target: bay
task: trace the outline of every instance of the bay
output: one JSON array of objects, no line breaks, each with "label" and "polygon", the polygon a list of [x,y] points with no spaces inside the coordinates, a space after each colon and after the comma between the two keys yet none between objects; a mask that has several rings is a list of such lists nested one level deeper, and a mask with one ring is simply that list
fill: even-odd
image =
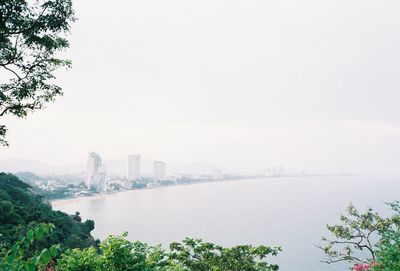
[{"label": "bay", "polygon": [[206,241],[228,246],[243,244],[281,246],[284,252],[269,261],[279,263],[281,271],[329,271],[348,270],[348,265],[342,264],[328,265],[321,262],[325,255],[315,246],[321,243],[321,236],[329,236],[325,225],[338,222],[340,214],[344,212],[347,205],[351,202],[362,210],[369,206],[388,214],[388,207],[383,203],[399,199],[400,183],[398,178],[377,176],[333,176],[331,177],[294,177],[257,179],[223,182],[204,183],[191,185],[166,187],[155,189],[135,190],[95,197],[73,199],[52,202],[54,208],[71,214],[79,211],[83,219],[94,219],[95,225],[94,236],[103,240],[110,234],[118,235],[126,231],[130,240],[138,240],[153,244],[161,243],[165,245],[175,241],[180,241],[187,237],[200,238]]}]

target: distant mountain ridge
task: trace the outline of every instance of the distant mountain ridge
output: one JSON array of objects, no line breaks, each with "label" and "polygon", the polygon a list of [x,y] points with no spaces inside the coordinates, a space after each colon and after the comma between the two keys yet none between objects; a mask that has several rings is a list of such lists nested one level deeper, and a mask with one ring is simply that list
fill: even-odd
[{"label": "distant mountain ridge", "polygon": [[26,159],[21,159],[13,158],[11,159],[0,159],[0,172],[18,173],[19,172],[30,172],[40,176],[43,176],[55,174],[76,174],[81,173],[85,171],[85,164],[81,164],[60,166],[53,166],[48,164],[44,162],[34,160]]},{"label": "distant mountain ridge", "polygon": [[53,169],[53,167],[46,163],[33,160],[25,159],[1,159],[0,162],[0,172],[7,172],[11,173],[24,172],[31,172],[38,175],[47,175],[52,173]]}]

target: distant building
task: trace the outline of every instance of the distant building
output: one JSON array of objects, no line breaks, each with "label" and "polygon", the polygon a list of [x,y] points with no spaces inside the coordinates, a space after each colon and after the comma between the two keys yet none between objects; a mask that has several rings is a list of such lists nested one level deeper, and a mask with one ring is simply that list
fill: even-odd
[{"label": "distant building", "polygon": [[92,152],[89,152],[87,160],[87,180],[86,185],[88,189],[89,190],[93,190],[100,191],[105,178],[104,173],[101,173],[100,170],[102,164],[102,160],[100,156],[96,153]]},{"label": "distant building", "polygon": [[157,181],[165,179],[166,175],[166,166],[164,162],[162,161],[154,161],[154,165],[153,172],[154,180]]},{"label": "distant building", "polygon": [[128,158],[127,176],[127,180],[130,181],[134,181],[140,179],[141,175],[140,171],[141,163],[141,155],[129,155]]},{"label": "distant building", "polygon": [[160,186],[160,184],[158,183],[149,183],[145,186],[150,189],[152,188],[156,188]]},{"label": "distant building", "polygon": [[274,176],[273,177],[278,175],[278,170],[277,166],[274,166],[270,168],[270,176]]},{"label": "distant building", "polygon": [[98,179],[97,184],[94,188],[96,192],[102,192],[106,191],[107,187],[106,177],[106,173],[104,172],[100,172],[98,175]]},{"label": "distant building", "polygon": [[215,169],[214,172],[214,180],[221,180],[222,178],[222,171],[219,169]]},{"label": "distant building", "polygon": [[279,175],[280,176],[284,176],[285,174],[285,169],[283,165],[282,164],[279,168],[278,176]]}]

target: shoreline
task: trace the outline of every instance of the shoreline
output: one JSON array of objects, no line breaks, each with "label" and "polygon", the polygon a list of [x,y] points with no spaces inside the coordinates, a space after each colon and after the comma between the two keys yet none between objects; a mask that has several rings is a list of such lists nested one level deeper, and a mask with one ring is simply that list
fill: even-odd
[{"label": "shoreline", "polygon": [[119,191],[110,192],[101,194],[87,195],[89,196],[72,197],[50,200],[49,201],[52,207],[62,206],[65,204],[78,203],[82,200],[95,199],[103,198],[122,193],[127,192],[136,191],[140,191],[165,188],[180,186],[195,185],[207,183],[215,183],[237,181],[245,181],[263,179],[271,179],[292,178],[315,177],[351,177],[356,175],[349,175],[342,174],[344,175],[316,175],[298,176],[294,175],[290,176],[268,176],[249,178],[232,179],[212,181],[197,182],[184,184],[178,184],[163,186],[149,188],[135,189],[131,189]]}]

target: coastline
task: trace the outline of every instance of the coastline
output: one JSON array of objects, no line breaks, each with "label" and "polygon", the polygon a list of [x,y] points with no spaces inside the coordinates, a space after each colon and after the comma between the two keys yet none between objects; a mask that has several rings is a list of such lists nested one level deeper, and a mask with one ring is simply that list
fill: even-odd
[{"label": "coastline", "polygon": [[273,178],[277,178],[275,177],[258,177],[256,178],[245,178],[235,179],[225,180],[209,181],[197,182],[182,184],[178,184],[163,186],[149,188],[135,189],[130,189],[119,191],[110,192],[101,194],[89,195],[88,196],[72,197],[51,200],[49,201],[52,207],[63,206],[64,204],[68,204],[76,202],[77,204],[80,200],[95,199],[108,197],[114,195],[115,195],[126,192],[134,191],[138,191],[149,190],[166,188],[171,187],[181,186],[196,185],[200,184],[218,182],[239,181],[252,180],[256,179]]},{"label": "coastline", "polygon": [[56,199],[49,201],[52,207],[56,207],[66,205],[64,204],[76,203],[80,203],[78,202],[82,200],[91,199],[102,198],[112,194],[115,194],[121,192],[132,191],[130,190],[127,190],[123,191],[119,191],[114,193],[110,193],[104,194],[94,195],[78,197],[72,197],[60,199]]},{"label": "coastline", "polygon": [[49,201],[52,207],[57,207],[74,203],[78,204],[81,200],[96,199],[104,198],[126,192],[148,190],[165,188],[179,186],[196,185],[200,184],[218,182],[244,181],[262,179],[275,179],[299,177],[344,177],[355,176],[350,174],[349,175],[345,174],[339,175],[341,174],[333,175],[314,175],[300,176],[296,175],[290,176],[266,176],[254,178],[246,178],[230,179],[214,181],[194,182],[195,183],[179,184],[171,185],[148,188],[138,189],[132,189],[124,190],[92,195],[76,197],[71,197],[60,199],[55,199]]},{"label": "coastline", "polygon": [[[78,203],[80,200],[95,199],[103,198],[122,193],[127,192],[136,191],[140,191],[158,189],[180,186],[195,185],[197,184],[212,183],[209,181],[205,182],[200,182],[184,184],[180,184],[164,186],[154,187],[150,188],[134,189],[130,189],[119,191],[110,192],[101,194],[92,195],[76,197],[71,197],[51,200],[49,201],[52,207],[62,206],[65,204],[73,203],[74,202]],[[238,179],[234,180],[228,180],[214,181],[216,182],[233,181],[237,181],[250,180],[248,179]],[[255,179],[261,179],[265,177],[261,177],[259,178],[252,178]]]}]

